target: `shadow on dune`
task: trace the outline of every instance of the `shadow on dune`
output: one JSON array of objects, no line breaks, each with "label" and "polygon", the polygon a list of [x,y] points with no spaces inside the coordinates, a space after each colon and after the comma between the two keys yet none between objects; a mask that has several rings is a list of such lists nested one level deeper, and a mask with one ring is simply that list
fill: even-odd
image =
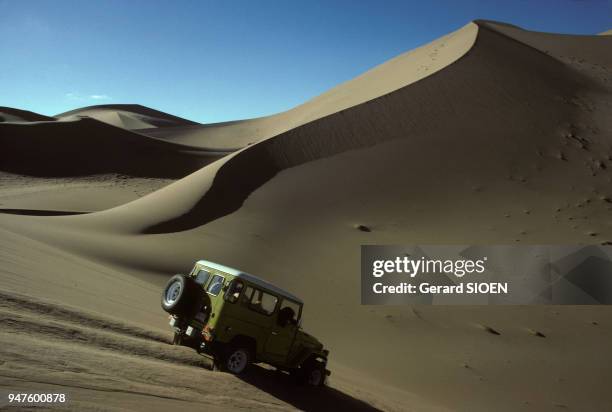
[{"label": "shadow on dune", "polygon": [[201,168],[228,153],[224,151],[209,150],[163,141],[104,123],[91,118],[82,118],[74,121],[17,123],[0,123],[0,170],[8,172],[40,177],[61,176],[78,176],[102,173],[117,173],[141,177],[181,178]]},{"label": "shadow on dune", "polygon": [[91,212],[75,211],[47,210],[27,209],[18,209],[0,208],[0,213],[5,214],[23,215],[32,216],[60,216],[77,215],[90,213]]},{"label": "shadow on dune", "polygon": [[282,401],[290,404],[299,410],[308,411],[341,411],[345,410],[356,411],[378,411],[380,410],[364,402],[333,388],[327,386],[320,388],[314,388],[306,386],[299,386],[294,383],[288,375],[277,371],[266,369],[257,365],[253,365],[248,373],[240,377],[243,381],[252,385],[262,391],[264,391]]}]

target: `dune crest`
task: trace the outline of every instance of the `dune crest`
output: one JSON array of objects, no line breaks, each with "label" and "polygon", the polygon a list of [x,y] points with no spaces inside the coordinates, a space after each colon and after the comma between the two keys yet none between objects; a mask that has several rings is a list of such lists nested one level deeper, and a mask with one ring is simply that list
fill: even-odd
[{"label": "dune crest", "polygon": [[149,128],[155,128],[190,125],[196,125],[198,123],[137,104],[111,104],[109,105],[102,105],[90,106],[73,110],[55,115],[56,118],[62,120],[70,120],[86,116],[119,127],[130,130]]},{"label": "dune crest", "polygon": [[288,111],[265,117],[197,126],[182,126],[170,129],[153,129],[144,132],[155,136],[171,138],[183,142],[196,145],[201,141],[216,142],[231,140],[231,147],[242,147],[272,137],[309,122],[325,117],[384,95],[434,74],[463,56],[472,47],[479,29],[474,23],[470,23],[460,29],[423,46],[400,55],[376,67],[353,79],[343,83],[320,95]]},{"label": "dune crest", "polygon": [[29,111],[23,110],[7,107],[0,107],[0,122],[22,122],[45,121],[51,121],[56,119],[46,116],[36,113]]}]

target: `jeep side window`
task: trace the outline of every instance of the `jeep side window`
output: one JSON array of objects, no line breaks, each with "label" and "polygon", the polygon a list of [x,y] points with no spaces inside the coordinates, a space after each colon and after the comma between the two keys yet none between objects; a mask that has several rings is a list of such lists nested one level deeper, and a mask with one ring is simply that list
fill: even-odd
[{"label": "jeep side window", "polygon": [[266,315],[271,315],[273,312],[279,299],[274,296],[258,289],[255,289],[249,305],[250,308]]},{"label": "jeep side window", "polygon": [[277,319],[278,326],[284,327],[289,324],[297,325],[300,314],[300,305],[288,299],[284,299],[280,307]]},{"label": "jeep side window", "polygon": [[209,278],[211,273],[205,270],[202,269],[198,271],[197,274],[195,281],[202,286],[204,286]]},{"label": "jeep side window", "polygon": [[217,296],[221,290],[223,286],[224,279],[223,276],[219,275],[214,275],[206,291],[212,295]]},{"label": "jeep side window", "polygon": [[226,292],[224,297],[227,302],[233,303],[237,302],[241,292],[244,287],[244,283],[242,281],[238,280],[233,280],[230,285],[230,286]]},{"label": "jeep side window", "polygon": [[252,287],[247,285],[243,294],[242,293],[241,302],[243,304],[249,304],[254,290]]}]

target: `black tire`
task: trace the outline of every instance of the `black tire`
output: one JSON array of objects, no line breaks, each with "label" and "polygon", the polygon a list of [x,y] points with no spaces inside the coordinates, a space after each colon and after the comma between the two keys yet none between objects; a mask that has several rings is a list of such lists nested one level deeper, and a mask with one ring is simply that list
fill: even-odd
[{"label": "black tire", "polygon": [[295,377],[298,384],[303,385],[305,384],[310,386],[319,387],[325,385],[326,374],[325,370],[326,368],[326,364],[320,361],[308,361],[299,369],[293,371],[292,375]]},{"label": "black tire", "polygon": [[161,299],[161,305],[164,310],[170,314],[188,318],[194,315],[199,309],[202,299],[202,290],[193,278],[177,274],[170,279],[164,288]]},{"label": "black tire", "polygon": [[182,343],[183,334],[175,332],[173,338],[172,344],[175,345],[181,345]]},{"label": "black tire", "polygon": [[239,345],[235,346],[231,345],[222,352],[215,356],[214,365],[216,369],[236,375],[243,375],[248,368],[252,360],[252,355],[250,350],[247,346]]}]

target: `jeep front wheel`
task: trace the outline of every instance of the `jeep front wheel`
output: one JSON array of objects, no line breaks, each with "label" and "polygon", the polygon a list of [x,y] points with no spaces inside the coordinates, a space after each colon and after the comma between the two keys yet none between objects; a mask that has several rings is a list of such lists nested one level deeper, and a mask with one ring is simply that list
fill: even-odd
[{"label": "jeep front wheel", "polygon": [[323,367],[314,367],[307,371],[306,383],[311,386],[322,386],[324,382],[325,372]]},{"label": "jeep front wheel", "polygon": [[325,369],[327,364],[319,361],[308,361],[299,369],[294,370],[293,374],[295,377],[298,384],[305,384],[316,387],[324,385],[325,381],[326,373]]}]

